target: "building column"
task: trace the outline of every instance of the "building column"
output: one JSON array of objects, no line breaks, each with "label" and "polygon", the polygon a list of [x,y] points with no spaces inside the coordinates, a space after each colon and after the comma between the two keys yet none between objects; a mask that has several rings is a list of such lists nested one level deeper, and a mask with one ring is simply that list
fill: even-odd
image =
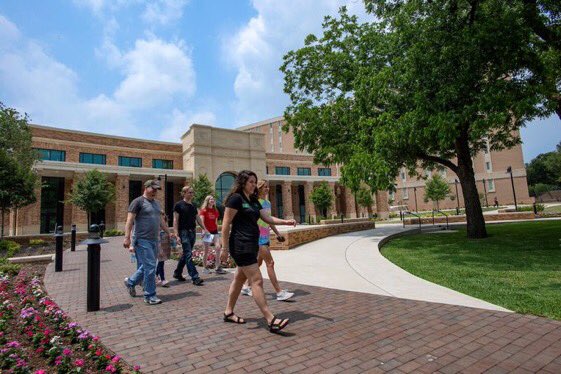
[{"label": "building column", "polygon": [[126,221],[129,203],[129,182],[130,178],[129,175],[125,175],[117,174],[115,182],[115,191],[116,189],[114,208],[115,224],[115,228],[119,230],[124,230]]},{"label": "building column", "polygon": [[310,223],[315,223],[316,219],[316,214],[315,207],[310,197],[313,190],[313,182],[305,182],[305,198],[306,210]]},{"label": "building column", "polygon": [[328,182],[328,184],[332,197],[332,202],[331,206],[328,211],[328,217],[326,218],[332,219],[337,217],[337,198],[335,182]]},{"label": "building column", "polygon": [[7,226],[8,228],[7,233],[5,230],[5,235],[11,236],[15,236],[16,234],[17,223],[16,222],[16,209],[11,209],[6,215],[5,219],[9,220],[8,221],[8,225]]},{"label": "building column", "polygon": [[293,209],[292,194],[292,187],[291,182],[283,181],[282,184],[283,207],[284,215],[284,219],[294,219]]},{"label": "building column", "polygon": [[356,206],[355,197],[354,195],[349,188],[345,187],[345,201],[347,210],[346,213],[348,218],[357,218]]},{"label": "building column", "polygon": [[388,191],[376,191],[375,197],[376,199],[376,211],[378,218],[384,219],[388,219],[389,217]]}]

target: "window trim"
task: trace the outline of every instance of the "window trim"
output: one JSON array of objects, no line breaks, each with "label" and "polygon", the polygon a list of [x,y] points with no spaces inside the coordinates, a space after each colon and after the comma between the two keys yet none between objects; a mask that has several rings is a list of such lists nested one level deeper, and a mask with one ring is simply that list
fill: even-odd
[{"label": "window trim", "polygon": [[[39,153],[39,157],[41,161],[48,161],[65,162],[66,160],[66,151],[64,150],[55,149],[39,148],[35,148],[35,150]],[[62,160],[58,159],[52,159],[52,152],[60,152],[60,153]],[[48,156],[47,158],[43,158],[41,154],[43,153],[41,152],[48,152]]]}]

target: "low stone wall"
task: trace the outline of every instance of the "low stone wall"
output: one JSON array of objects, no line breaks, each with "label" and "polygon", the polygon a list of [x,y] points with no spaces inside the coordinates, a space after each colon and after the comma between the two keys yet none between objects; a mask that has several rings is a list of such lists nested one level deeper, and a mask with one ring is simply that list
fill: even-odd
[{"label": "low stone wall", "polygon": [[[484,214],[484,218],[486,222],[494,221],[513,220],[530,220],[535,218],[534,212],[508,212],[510,213],[488,214]],[[466,222],[466,216],[462,215],[458,216],[454,215],[448,217],[448,222],[451,223]],[[405,225],[419,225],[419,218],[409,218],[404,220]],[[443,216],[435,216],[434,223],[437,224],[445,224],[447,219]],[[422,217],[421,220],[421,224],[432,224],[433,222],[432,217]]]},{"label": "low stone wall", "polygon": [[[55,237],[51,234],[40,234],[36,235],[10,236],[5,236],[4,239],[13,241],[23,246],[28,246],[31,239],[32,240],[41,239],[48,243],[55,243]],[[70,247],[71,235],[70,233],[64,233],[63,240],[63,248]],[[78,245],[80,241],[87,239],[89,233],[85,232],[81,232],[76,234],[76,240]]]},{"label": "low stone wall", "polygon": [[329,219],[321,220],[320,223],[322,225],[327,225],[336,224],[347,223],[368,222],[371,220],[368,218],[343,218],[343,222],[342,223],[340,218],[338,219]]},{"label": "low stone wall", "polygon": [[323,226],[319,226],[295,229],[291,231],[282,233],[286,240],[282,243],[277,241],[275,236],[271,234],[270,241],[271,243],[270,248],[274,250],[286,250],[291,249],[299,245],[330,236],[350,232],[367,230],[375,228],[375,222],[368,220],[364,222],[360,222],[329,224]]}]

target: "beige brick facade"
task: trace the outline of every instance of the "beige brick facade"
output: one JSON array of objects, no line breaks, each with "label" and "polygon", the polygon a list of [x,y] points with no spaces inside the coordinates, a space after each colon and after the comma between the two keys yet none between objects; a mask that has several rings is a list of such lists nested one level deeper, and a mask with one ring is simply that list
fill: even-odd
[{"label": "beige brick facade", "polygon": [[[315,165],[312,155],[294,148],[294,134],[282,132],[283,118],[278,117],[234,130],[196,124],[191,126],[177,143],[163,142],[73,131],[33,125],[33,146],[38,149],[64,151],[64,161],[46,160],[37,163],[36,170],[40,176],[64,178],[64,200],[74,187],[77,180],[88,170],[99,169],[115,186],[115,200],[106,206],[104,220],[107,228],[123,229],[130,200],[142,193],[144,181],[160,177],[163,189],[156,197],[169,215],[174,202],[180,200],[180,188],[201,174],[205,174],[218,186],[223,177],[243,169],[254,170],[260,178],[266,178],[270,184],[270,197],[273,215],[295,219],[299,222],[314,221],[322,215],[314,206],[309,197],[315,186],[322,182],[327,182],[333,194],[333,203],[327,214],[330,218],[344,216],[348,218],[364,217],[375,213],[385,219],[389,214],[389,198],[387,191],[378,191],[374,196],[375,204],[370,207],[357,206],[355,198],[349,189],[339,184],[339,165]],[[506,167],[511,166],[518,203],[530,202],[521,147],[517,147],[501,152],[483,152],[474,157],[474,166],[478,187],[483,194],[483,179],[486,183],[488,203],[492,205],[496,196],[501,204],[513,203],[510,175],[506,173]],[[42,221],[42,188],[37,188],[37,203],[6,214],[4,227],[7,234],[38,234]],[[406,176],[396,180],[397,191],[393,196],[392,205],[405,205],[412,210],[430,209],[432,204],[423,202],[425,180]],[[87,217],[85,212],[65,201],[62,213],[65,231],[69,231],[71,224],[76,224],[79,231],[87,230]],[[80,153],[104,155],[105,164],[81,163]],[[120,165],[120,156],[139,158],[142,165],[131,166]],[[451,187],[451,195],[455,195],[455,176],[449,169],[444,175]],[[440,208],[454,208],[458,201],[448,198],[440,203]],[[166,169],[154,168],[155,160],[164,160]],[[459,207],[463,207],[461,188],[458,184]],[[164,180],[171,186],[169,191],[164,185]]]}]

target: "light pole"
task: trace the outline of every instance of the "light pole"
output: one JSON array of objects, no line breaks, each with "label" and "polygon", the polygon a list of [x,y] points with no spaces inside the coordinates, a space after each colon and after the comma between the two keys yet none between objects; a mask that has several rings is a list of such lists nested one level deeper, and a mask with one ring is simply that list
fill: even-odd
[{"label": "light pole", "polygon": [[486,185],[486,181],[483,177],[482,181],[484,190],[484,192],[486,205],[487,209],[489,205],[488,204],[487,194]]},{"label": "light pole", "polygon": [[416,187],[412,188],[414,189],[414,193],[415,205],[415,210],[416,214],[418,212],[417,201]]},{"label": "light pole", "polygon": [[517,212],[517,201],[516,197],[514,184],[513,179],[513,175],[511,166],[508,166],[507,171],[510,175],[511,182],[513,194],[514,200],[515,209]]},{"label": "light pole", "polygon": [[458,181],[456,178],[454,181],[455,185],[456,197],[457,205],[456,212],[457,210],[457,215],[459,215],[460,205],[459,206],[458,189]]}]

